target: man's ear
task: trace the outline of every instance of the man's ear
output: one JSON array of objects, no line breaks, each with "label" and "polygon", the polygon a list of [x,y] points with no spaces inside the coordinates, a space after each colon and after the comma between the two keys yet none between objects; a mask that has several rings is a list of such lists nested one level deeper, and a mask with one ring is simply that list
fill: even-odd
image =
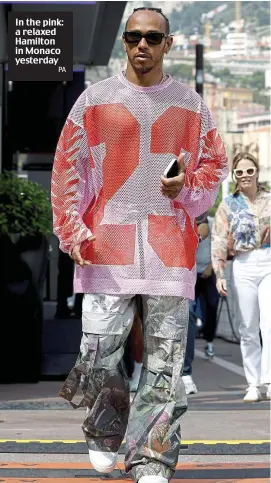
[{"label": "man's ear", "polygon": [[122,40],[123,46],[125,51],[127,51],[127,49],[124,37],[122,34]]},{"label": "man's ear", "polygon": [[165,46],[165,53],[167,54],[171,49],[173,42],[173,37],[171,36],[167,38]]}]

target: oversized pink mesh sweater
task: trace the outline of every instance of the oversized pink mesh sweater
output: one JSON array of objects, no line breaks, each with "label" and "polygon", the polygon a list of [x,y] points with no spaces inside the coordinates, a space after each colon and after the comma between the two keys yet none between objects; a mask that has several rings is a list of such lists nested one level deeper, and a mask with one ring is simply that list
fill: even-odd
[{"label": "oversized pink mesh sweater", "polygon": [[[70,253],[75,245],[81,244],[82,256],[92,261],[92,265],[83,269],[76,265],[74,286],[75,292],[117,294],[173,295],[193,298],[196,273],[195,266],[195,257],[198,241],[195,218],[213,205],[221,182],[227,175],[227,160],[223,144],[214,126],[210,113],[200,97],[196,92],[169,76],[164,83],[151,87],[140,87],[128,82],[122,73],[87,88],[78,99],[68,116],[57,146],[52,175],[52,201],[54,220],[54,232],[59,239],[61,250]],[[185,153],[186,172],[185,185],[177,199],[173,201],[163,196],[160,190],[161,182],[160,178],[169,162],[181,152]],[[86,240],[93,234],[97,237],[94,243]]]}]

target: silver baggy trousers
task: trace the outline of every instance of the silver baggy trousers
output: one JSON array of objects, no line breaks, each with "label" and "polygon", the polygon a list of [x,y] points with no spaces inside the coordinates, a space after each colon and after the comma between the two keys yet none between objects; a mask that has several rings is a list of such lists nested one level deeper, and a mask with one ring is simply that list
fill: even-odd
[{"label": "silver baggy trousers", "polygon": [[78,359],[61,389],[60,396],[69,401],[73,408],[87,407],[86,416],[82,427],[89,449],[96,450],[117,452],[126,434],[126,447],[125,468],[131,475],[134,481],[145,475],[159,475],[169,479],[173,476],[178,459],[180,438],[180,420],[187,407],[187,400],[181,376],[186,347],[188,320],[188,300],[180,297],[167,296],[142,296],[142,316],[144,336],[144,347],[143,366],[138,389],[130,409],[129,385],[122,359],[124,351],[123,347],[133,323],[136,307],[136,301],[134,295],[119,295],[85,294],[83,300],[82,323],[83,334]]}]

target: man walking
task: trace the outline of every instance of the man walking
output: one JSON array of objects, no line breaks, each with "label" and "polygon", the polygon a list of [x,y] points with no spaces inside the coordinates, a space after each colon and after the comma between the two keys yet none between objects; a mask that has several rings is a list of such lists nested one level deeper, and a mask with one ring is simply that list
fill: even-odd
[{"label": "man walking", "polygon": [[[188,406],[181,374],[186,344],[188,317],[188,299],[193,299],[196,273],[195,260],[198,238],[194,219],[214,203],[221,180],[227,175],[227,161],[222,141],[216,131],[209,112],[199,96],[192,90],[163,73],[163,56],[169,52],[173,40],[169,33],[169,22],[159,9],[136,9],[128,20],[122,38],[128,59],[126,71],[87,88],[72,108],[60,137],[56,152],[52,178],[52,200],[54,216],[54,231],[60,241],[60,248],[71,255],[76,264],[75,291],[84,293],[82,320],[83,332],[79,357],[60,393],[74,407],[87,407],[83,428],[92,465],[100,472],[110,472],[116,465],[118,451],[127,428],[125,465],[134,480],[143,483],[166,483],[172,477],[178,459],[180,436],[180,419]],[[143,307],[144,345],[143,368],[138,390],[130,411],[129,404],[129,387],[122,361],[124,344],[134,319],[136,295],[141,295]],[[170,180],[161,176],[173,157],[178,158],[179,174]]]},{"label": "man walking", "polygon": [[215,354],[213,344],[216,332],[217,322],[217,312],[219,301],[219,295],[216,286],[216,277],[213,270],[211,255],[211,236],[213,224],[213,219],[209,217],[208,219],[209,227],[209,235],[198,247],[196,259],[197,267],[197,279],[195,287],[195,296],[200,298],[203,315],[203,336],[206,341],[206,344],[204,350],[207,358],[213,358]]},{"label": "man walking", "polygon": [[[187,395],[197,393],[197,387],[193,380],[192,375],[192,366],[194,358],[195,346],[195,341],[197,329],[196,322],[197,317],[196,312],[196,301],[194,302],[190,301],[189,306],[189,318],[187,338],[187,343],[185,356],[183,370],[183,375],[182,379],[185,386],[185,390]],[[207,213],[203,213],[201,216],[197,217],[196,221],[198,229],[199,237],[199,248],[201,246],[201,242],[207,238],[209,234],[209,227],[208,222]]]}]

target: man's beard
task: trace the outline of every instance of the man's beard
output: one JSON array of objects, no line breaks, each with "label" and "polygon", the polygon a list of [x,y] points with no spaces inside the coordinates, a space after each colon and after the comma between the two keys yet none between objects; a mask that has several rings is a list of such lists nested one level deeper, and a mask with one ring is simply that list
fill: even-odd
[{"label": "man's beard", "polygon": [[155,61],[154,61],[152,65],[148,67],[143,67],[143,66],[138,68],[132,63],[133,68],[137,74],[139,74],[143,75],[147,74],[153,70],[160,62],[163,57],[163,54],[161,54],[161,56]]},{"label": "man's beard", "polygon": [[142,74],[147,74],[153,70],[154,66],[150,66],[152,67],[144,68],[138,68],[134,67],[135,71],[137,72],[135,73]]}]

